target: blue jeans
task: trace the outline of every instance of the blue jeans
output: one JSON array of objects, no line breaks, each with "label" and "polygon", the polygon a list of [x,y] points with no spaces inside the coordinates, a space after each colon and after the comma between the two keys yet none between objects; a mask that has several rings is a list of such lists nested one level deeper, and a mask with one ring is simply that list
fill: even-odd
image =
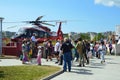
[{"label": "blue jeans", "polygon": [[105,56],[105,51],[100,51],[101,61],[105,61],[104,54]]},{"label": "blue jeans", "polygon": [[67,52],[63,54],[63,61],[64,59],[63,70],[66,71],[67,71],[67,64],[68,66],[68,70],[71,71],[71,55],[72,57],[71,52]]},{"label": "blue jeans", "polygon": [[77,49],[75,49],[75,56],[77,59],[78,61],[79,57],[79,52],[78,54]]}]

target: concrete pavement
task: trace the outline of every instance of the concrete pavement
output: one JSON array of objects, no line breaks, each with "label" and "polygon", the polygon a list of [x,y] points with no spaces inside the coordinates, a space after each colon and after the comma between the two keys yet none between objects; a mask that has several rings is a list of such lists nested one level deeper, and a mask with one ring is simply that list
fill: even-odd
[{"label": "concrete pavement", "polygon": [[[23,65],[37,65],[37,63],[36,58],[33,58],[31,62],[26,62],[26,64],[22,64],[22,60],[21,62],[20,59],[12,58],[14,59],[0,59],[0,66],[10,66]],[[50,65],[57,66],[59,65],[55,64],[56,60],[57,59],[53,58],[53,61],[48,61],[48,62],[44,59],[42,57],[42,65]],[[61,67],[61,66],[60,65],[60,67]]]},{"label": "concrete pavement", "polygon": [[[78,63],[79,62],[73,62],[72,68],[71,72],[65,72],[61,74],[56,76],[52,75],[53,76],[55,76],[51,79],[50,80],[119,80],[120,80],[120,56],[105,56],[106,60],[107,61],[103,64],[100,63],[100,59],[95,59],[97,58],[90,59],[90,64],[85,66],[86,67],[77,67]],[[0,62],[0,66],[8,66],[23,65],[21,61],[18,59],[0,59],[1,60]],[[45,59],[42,59],[42,65],[49,65],[58,66],[62,68],[62,66],[60,66],[57,64],[55,64],[55,61],[57,60],[53,59],[53,61],[48,61],[47,63]],[[32,63],[26,63],[32,65],[36,65],[36,59],[34,59],[33,58]],[[49,80],[49,79],[50,78],[46,78],[46,80]]]},{"label": "concrete pavement", "polygon": [[93,58],[95,59],[90,59],[90,64],[85,67],[76,67],[76,64],[78,64],[78,63],[74,63],[72,69],[72,71],[70,72],[64,72],[64,73],[57,76],[50,80],[120,80],[120,56],[105,56],[106,60],[107,61],[103,64],[101,64],[99,59]]},{"label": "concrete pavement", "polygon": [[21,61],[17,59],[0,59],[1,61],[0,62],[0,66],[14,66],[19,65],[23,65]]}]

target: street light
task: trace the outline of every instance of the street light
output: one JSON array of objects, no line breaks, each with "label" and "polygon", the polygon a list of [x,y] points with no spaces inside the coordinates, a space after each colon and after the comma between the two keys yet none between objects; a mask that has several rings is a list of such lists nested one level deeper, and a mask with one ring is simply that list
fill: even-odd
[{"label": "street light", "polygon": [[2,55],[2,20],[5,18],[1,17],[0,17],[0,55]]}]

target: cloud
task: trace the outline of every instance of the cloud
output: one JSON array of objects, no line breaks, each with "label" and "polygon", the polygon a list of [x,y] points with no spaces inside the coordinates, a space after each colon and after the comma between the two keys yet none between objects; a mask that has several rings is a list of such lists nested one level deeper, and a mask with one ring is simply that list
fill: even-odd
[{"label": "cloud", "polygon": [[102,5],[111,7],[114,6],[120,7],[120,0],[94,0],[95,4],[102,4]]}]

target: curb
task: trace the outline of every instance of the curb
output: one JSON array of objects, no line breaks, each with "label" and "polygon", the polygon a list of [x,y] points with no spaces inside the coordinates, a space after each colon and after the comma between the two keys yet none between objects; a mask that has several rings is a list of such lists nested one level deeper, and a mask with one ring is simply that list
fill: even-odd
[{"label": "curb", "polygon": [[57,72],[44,78],[40,80],[49,80],[65,72],[62,71],[64,70],[61,70]]},{"label": "curb", "polygon": [[4,56],[0,56],[0,59],[19,59],[19,57],[15,56],[3,55]]}]

